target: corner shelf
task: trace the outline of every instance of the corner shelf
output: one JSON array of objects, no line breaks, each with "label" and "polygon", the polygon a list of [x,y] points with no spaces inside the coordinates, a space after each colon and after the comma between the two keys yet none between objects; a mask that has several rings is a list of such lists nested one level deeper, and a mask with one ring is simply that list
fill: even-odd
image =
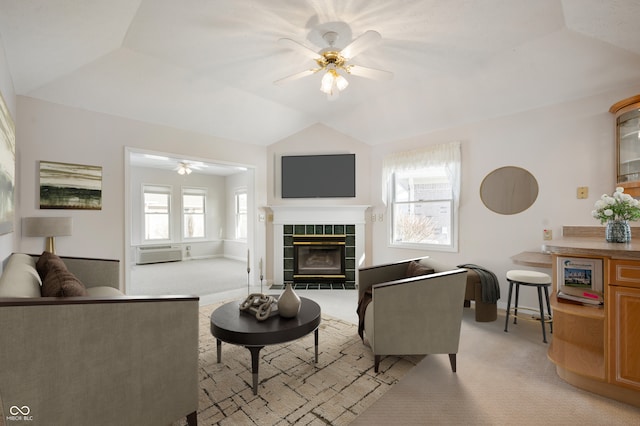
[{"label": "corner shelf", "polygon": [[554,329],[553,338],[548,351],[549,359],[562,369],[601,381],[606,381],[605,345],[605,315],[604,308],[600,308],[559,302],[555,293],[551,296],[551,304],[553,313]]}]

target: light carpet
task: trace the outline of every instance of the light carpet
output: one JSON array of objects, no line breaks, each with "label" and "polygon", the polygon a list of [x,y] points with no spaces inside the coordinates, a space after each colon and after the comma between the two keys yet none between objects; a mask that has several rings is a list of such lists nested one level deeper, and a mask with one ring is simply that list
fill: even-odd
[{"label": "light carpet", "polygon": [[[314,363],[314,342],[313,333],[291,343],[264,347],[260,354],[258,395],[253,395],[250,356],[247,348],[222,343],[222,363],[217,363],[215,340],[210,333],[210,314],[219,304],[203,306],[200,310],[200,344],[199,369],[200,379],[198,425],[347,425],[390,388],[424,357],[389,357],[376,375],[373,371],[373,356],[368,348],[363,345],[357,334],[357,325],[324,315],[319,329],[319,363]],[[184,421],[175,424],[183,425]]]},{"label": "light carpet", "polygon": [[[465,309],[461,333],[460,347],[457,357],[457,373],[452,374],[446,356],[427,356],[416,367],[355,420],[351,426],[390,425],[605,425],[640,425],[640,408],[612,400],[577,388],[562,380],[557,374],[555,366],[547,357],[549,345],[542,342],[542,333],[539,321],[518,320],[517,324],[510,323],[508,333],[504,332],[505,316],[502,310],[496,322],[480,323],[473,321],[473,310]],[[547,334],[548,339],[554,336]]]}]

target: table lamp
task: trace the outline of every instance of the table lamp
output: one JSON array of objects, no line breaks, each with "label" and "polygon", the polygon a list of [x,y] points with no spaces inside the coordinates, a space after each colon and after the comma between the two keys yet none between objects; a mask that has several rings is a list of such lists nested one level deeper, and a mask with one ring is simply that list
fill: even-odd
[{"label": "table lamp", "polygon": [[26,217],[22,219],[22,232],[23,236],[32,237],[46,237],[45,251],[52,253],[55,253],[55,236],[70,236],[72,229],[72,217]]}]

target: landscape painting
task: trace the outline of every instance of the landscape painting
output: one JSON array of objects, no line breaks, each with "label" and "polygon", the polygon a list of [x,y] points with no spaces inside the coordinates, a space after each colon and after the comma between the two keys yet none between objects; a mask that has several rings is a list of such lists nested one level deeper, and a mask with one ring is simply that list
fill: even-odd
[{"label": "landscape painting", "polygon": [[69,209],[102,210],[102,167],[85,165],[40,161],[40,209]]},{"label": "landscape painting", "polygon": [[13,120],[9,113],[8,108],[1,93],[0,94],[0,235],[13,232],[14,212],[15,161],[15,128]]}]

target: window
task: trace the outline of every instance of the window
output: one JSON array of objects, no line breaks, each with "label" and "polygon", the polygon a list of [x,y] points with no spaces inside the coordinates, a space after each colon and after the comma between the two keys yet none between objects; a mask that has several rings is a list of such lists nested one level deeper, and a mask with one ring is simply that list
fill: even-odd
[{"label": "window", "polygon": [[205,230],[206,204],[206,189],[184,188],[182,196],[183,216],[183,239],[204,238],[206,234]]},{"label": "window", "polygon": [[235,235],[236,239],[240,239],[247,240],[247,190],[243,188],[236,191],[235,194],[235,220],[236,218]]},{"label": "window", "polygon": [[144,212],[144,240],[148,241],[165,240],[169,240],[170,236],[170,207],[171,189],[168,187],[154,186],[143,186]]},{"label": "window", "polygon": [[460,183],[460,143],[446,144],[420,150],[394,154],[385,159],[383,169],[384,188],[382,193],[388,193],[389,200],[390,234],[390,245],[395,246],[413,246],[435,250],[450,251],[457,251],[457,212]]}]

